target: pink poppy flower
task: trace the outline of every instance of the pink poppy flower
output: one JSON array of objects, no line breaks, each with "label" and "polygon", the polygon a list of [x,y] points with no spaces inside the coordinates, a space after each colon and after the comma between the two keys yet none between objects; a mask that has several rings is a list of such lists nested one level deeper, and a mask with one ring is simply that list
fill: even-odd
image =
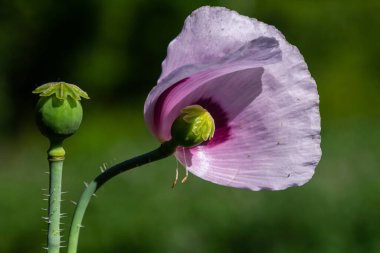
[{"label": "pink poppy flower", "polygon": [[182,32],[169,44],[167,57],[162,64],[162,73],[157,84],[151,91],[146,100],[144,110],[145,120],[152,133],[162,142],[171,140],[171,125],[184,107],[191,105],[200,105],[211,114],[215,122],[215,134],[211,140],[191,148],[178,147],[175,154],[178,160],[192,173],[206,180],[222,185],[239,188],[280,190],[291,186],[302,185],[310,180],[321,157],[319,99],[315,82],[309,72],[306,64],[298,49],[287,42],[282,34],[274,27],[221,7],[203,7],[193,12],[186,20]]}]

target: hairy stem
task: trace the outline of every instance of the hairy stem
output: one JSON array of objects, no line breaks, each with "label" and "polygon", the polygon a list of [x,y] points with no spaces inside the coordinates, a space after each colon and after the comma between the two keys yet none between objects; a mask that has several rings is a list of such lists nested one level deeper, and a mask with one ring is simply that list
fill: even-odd
[{"label": "hairy stem", "polygon": [[79,237],[80,228],[82,227],[82,221],[87,207],[93,194],[105,183],[112,178],[121,173],[136,167],[155,161],[165,158],[169,156],[175,152],[176,145],[171,142],[167,142],[162,144],[159,148],[147,153],[125,161],[115,165],[106,170],[95,178],[87,187],[82,194],[76,207],[71,225],[68,244],[68,253],[76,253]]},{"label": "hairy stem", "polygon": [[60,222],[61,192],[62,172],[63,166],[63,162],[65,153],[62,147],[61,142],[52,142],[50,148],[48,152],[49,158],[50,177],[49,186],[49,192],[48,215],[48,231],[47,244],[48,253],[58,253],[61,245],[60,237]]}]

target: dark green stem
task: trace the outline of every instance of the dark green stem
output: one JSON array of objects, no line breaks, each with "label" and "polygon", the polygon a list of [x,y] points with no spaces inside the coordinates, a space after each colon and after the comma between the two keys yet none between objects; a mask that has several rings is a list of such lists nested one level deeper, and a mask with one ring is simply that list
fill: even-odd
[{"label": "dark green stem", "polygon": [[71,225],[68,244],[68,253],[77,253],[77,248],[78,242],[80,229],[82,226],[82,221],[87,207],[93,194],[105,183],[112,178],[121,173],[136,167],[155,161],[165,158],[169,156],[174,153],[176,146],[171,142],[167,142],[162,144],[159,148],[147,153],[125,161],[115,165],[106,170],[95,178],[87,187],[82,194],[76,207]]},{"label": "dark green stem", "polygon": [[48,217],[48,236],[47,241],[48,253],[58,253],[60,248],[61,239],[60,232],[60,220],[61,212],[60,214],[61,200],[61,189],[62,175],[63,163],[65,152],[62,146],[62,142],[51,142],[51,145],[48,151],[49,167],[50,168],[49,173],[50,177],[49,190]]}]

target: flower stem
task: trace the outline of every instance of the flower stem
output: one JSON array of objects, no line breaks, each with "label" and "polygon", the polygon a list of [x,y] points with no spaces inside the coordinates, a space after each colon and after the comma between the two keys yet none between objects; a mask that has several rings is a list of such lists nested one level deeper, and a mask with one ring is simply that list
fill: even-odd
[{"label": "flower stem", "polygon": [[76,207],[71,225],[68,244],[68,253],[76,253],[79,237],[80,228],[82,227],[82,221],[87,207],[93,194],[105,183],[112,178],[121,173],[136,167],[155,161],[165,158],[169,156],[175,152],[176,145],[169,141],[164,143],[158,148],[152,151],[125,161],[115,165],[106,170],[95,178],[87,187],[82,194]]},{"label": "flower stem", "polygon": [[48,215],[48,235],[47,239],[48,253],[58,253],[61,245],[60,237],[60,221],[61,193],[62,171],[65,152],[62,146],[62,141],[52,141],[48,152],[49,168],[50,168],[49,172],[50,177],[49,184],[49,192]]}]

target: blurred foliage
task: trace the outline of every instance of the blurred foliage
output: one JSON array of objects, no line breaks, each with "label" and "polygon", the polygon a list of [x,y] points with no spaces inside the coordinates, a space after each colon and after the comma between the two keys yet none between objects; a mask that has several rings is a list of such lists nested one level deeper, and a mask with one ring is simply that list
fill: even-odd
[{"label": "blurred foliage", "polygon": [[[41,188],[47,188],[45,151],[48,142],[39,135],[33,121],[33,107],[37,99],[31,94],[32,90],[43,83],[60,80],[76,84],[88,92],[92,100],[84,102],[84,122],[78,134],[66,143],[67,157],[64,178],[64,188],[70,190],[63,198],[76,201],[83,187],[82,179],[91,180],[103,162],[111,164],[152,149],[158,145],[144,125],[142,110],[145,97],[160,75],[160,65],[165,56],[167,45],[180,31],[186,16],[201,5],[222,5],[276,26],[302,52],[317,83],[321,101],[323,158],[312,181],[305,186],[280,192],[254,192],[220,187],[191,176],[189,182],[170,190],[176,164],[174,157],[130,172],[116,179],[100,192],[89,208],[80,242],[80,252],[328,252],[380,252],[380,183],[379,159],[380,143],[380,107],[377,102],[380,92],[379,58],[380,54],[380,1],[337,0],[303,1],[253,0],[220,1],[128,0],[91,1],[3,0],[0,4],[0,159],[1,163],[0,172],[0,252],[41,252],[45,235],[41,229],[46,227],[40,218],[45,212]],[[66,200],[64,208],[70,218],[74,207]]]}]

